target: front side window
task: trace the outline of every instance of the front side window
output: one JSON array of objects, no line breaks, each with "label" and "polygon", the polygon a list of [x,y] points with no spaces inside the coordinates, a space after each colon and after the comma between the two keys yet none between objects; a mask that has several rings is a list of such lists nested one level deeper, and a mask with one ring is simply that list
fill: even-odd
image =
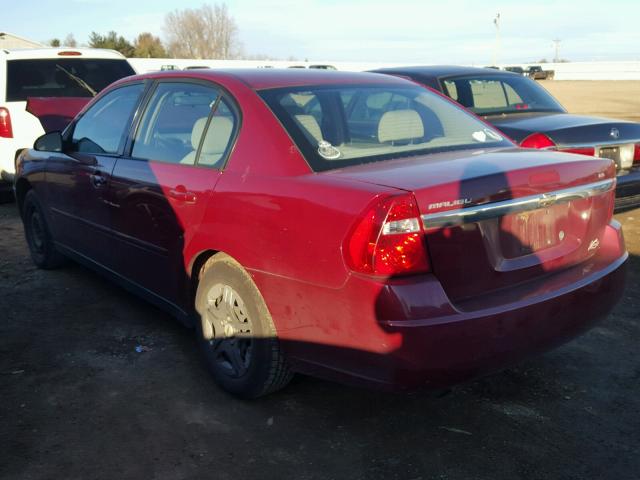
[{"label": "front side window", "polygon": [[442,81],[442,85],[445,93],[462,105],[479,115],[494,115],[521,112],[564,112],[562,106],[548,93],[534,81],[517,75],[484,75],[475,77],[471,76],[449,78]]},{"label": "front side window", "polygon": [[500,134],[457,106],[424,88],[411,86],[404,87],[392,86],[349,85],[342,87],[326,86],[264,90],[260,94],[294,140],[313,169],[317,171],[406,156],[456,149],[497,147],[511,145]]},{"label": "front side window", "polygon": [[85,112],[73,128],[71,147],[72,151],[83,153],[106,154],[113,154],[118,153],[128,131],[130,121],[144,88],[144,84],[136,84],[118,88],[108,93],[98,100]]},{"label": "front side window", "polygon": [[224,158],[235,128],[235,118],[226,100],[222,99],[218,90],[212,87],[190,83],[160,83],[154,92],[142,119],[134,140],[132,155],[135,158],[179,164],[219,167]]}]

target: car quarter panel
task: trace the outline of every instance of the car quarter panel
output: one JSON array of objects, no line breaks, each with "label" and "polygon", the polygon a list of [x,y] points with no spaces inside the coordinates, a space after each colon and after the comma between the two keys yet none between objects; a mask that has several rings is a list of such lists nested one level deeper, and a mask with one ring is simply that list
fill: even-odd
[{"label": "car quarter panel", "polygon": [[399,192],[391,188],[331,180],[312,174],[295,178],[257,175],[244,175],[238,172],[226,171],[218,182],[200,229],[201,235],[192,242],[185,257],[187,261],[197,252],[209,249],[224,251],[233,257],[249,270],[295,279],[299,282],[336,288],[345,283],[348,273],[342,254],[342,244],[356,219],[378,194]]}]

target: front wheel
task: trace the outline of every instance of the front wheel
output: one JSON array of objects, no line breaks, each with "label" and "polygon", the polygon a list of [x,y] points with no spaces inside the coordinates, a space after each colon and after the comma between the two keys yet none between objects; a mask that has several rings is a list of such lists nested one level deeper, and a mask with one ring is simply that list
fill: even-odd
[{"label": "front wheel", "polygon": [[198,342],[208,367],[218,385],[228,392],[243,398],[256,398],[276,391],[286,386],[292,378],[292,374],[278,340],[275,328],[263,298],[247,272],[232,258],[223,254],[218,254],[208,261],[201,272],[196,296],[197,330]]},{"label": "front wheel", "polygon": [[59,267],[64,263],[65,259],[56,249],[53,239],[42,208],[35,192],[31,189],[25,196],[22,210],[23,214],[22,216],[27,243],[33,261],[38,268],[47,269],[53,269]]}]

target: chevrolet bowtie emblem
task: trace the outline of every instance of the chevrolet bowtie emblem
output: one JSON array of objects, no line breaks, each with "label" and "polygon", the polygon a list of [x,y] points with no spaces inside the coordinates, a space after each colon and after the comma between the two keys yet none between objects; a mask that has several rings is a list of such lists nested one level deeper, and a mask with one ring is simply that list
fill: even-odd
[{"label": "chevrolet bowtie emblem", "polygon": [[548,207],[556,203],[557,197],[556,195],[552,194],[543,194],[538,200],[538,204],[539,208],[543,208]]}]

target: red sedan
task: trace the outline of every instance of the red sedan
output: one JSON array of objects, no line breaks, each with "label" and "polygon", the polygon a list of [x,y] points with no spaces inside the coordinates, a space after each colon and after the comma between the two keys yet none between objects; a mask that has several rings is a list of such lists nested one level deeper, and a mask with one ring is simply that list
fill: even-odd
[{"label": "red sedan", "polygon": [[95,269],[195,326],[208,366],[223,389],[244,397],[257,397],[284,387],[294,371],[385,388],[444,386],[465,380],[565,342],[607,314],[622,294],[626,256],[620,225],[612,220],[616,168],[611,160],[542,151],[523,151],[450,100],[403,79],[374,74],[289,70],[197,71],[148,74],[120,80],[97,96],[63,132],[48,133],[18,159],[15,190],[33,260],[41,268],[54,268],[68,257]]}]

